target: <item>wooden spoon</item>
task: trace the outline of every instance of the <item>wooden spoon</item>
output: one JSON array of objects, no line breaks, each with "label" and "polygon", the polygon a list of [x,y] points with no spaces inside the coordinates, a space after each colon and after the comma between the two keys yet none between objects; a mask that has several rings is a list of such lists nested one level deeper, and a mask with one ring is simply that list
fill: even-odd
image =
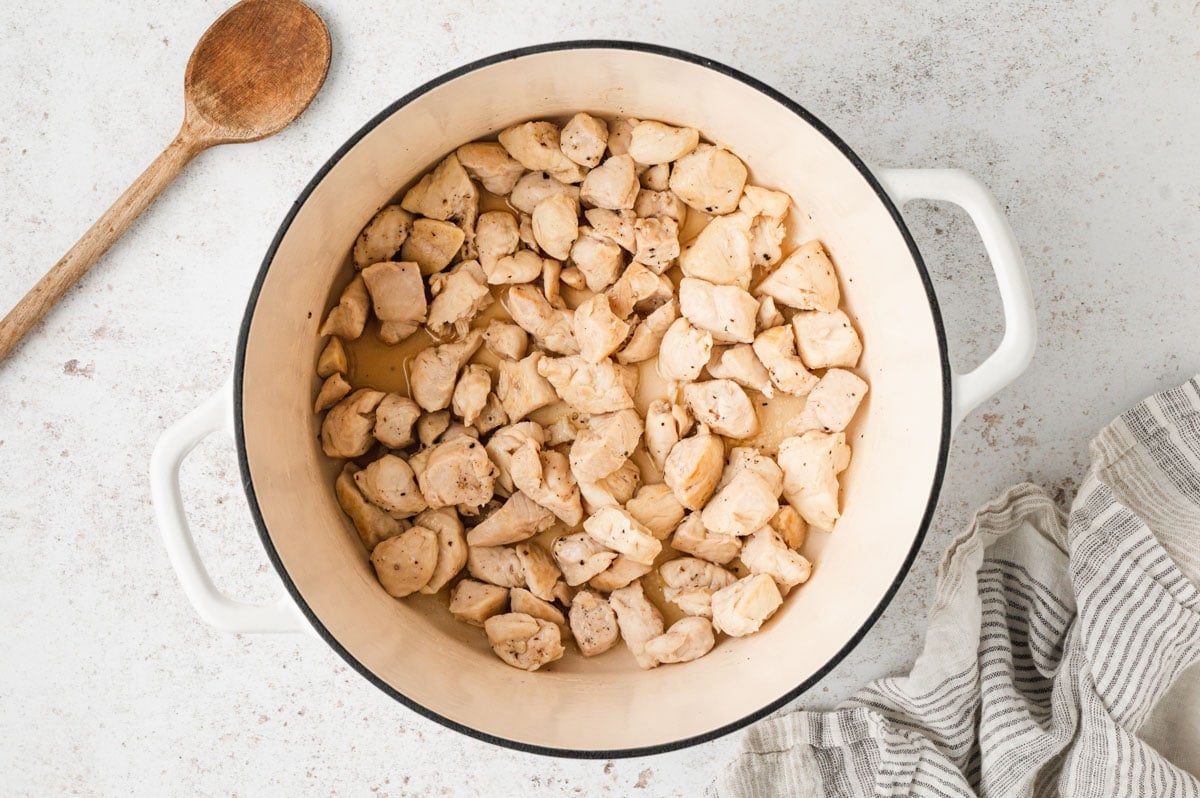
[{"label": "wooden spoon", "polygon": [[73,284],[77,282],[196,155],[213,145],[257,140],[272,135],[293,121],[311,102],[326,78],[331,56],[330,36],[320,16],[299,0],[242,0],[220,17],[202,36],[191,56],[185,74],[185,117],[178,135],[162,153],[0,323],[0,360],[4,359]]}]

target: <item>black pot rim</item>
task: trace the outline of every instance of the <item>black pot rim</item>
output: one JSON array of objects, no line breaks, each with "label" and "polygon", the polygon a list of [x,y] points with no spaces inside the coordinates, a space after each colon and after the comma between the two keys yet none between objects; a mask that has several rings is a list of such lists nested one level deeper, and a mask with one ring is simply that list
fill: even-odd
[{"label": "black pot rim", "polygon": [[[239,333],[234,366],[234,401],[235,437],[240,472],[249,507],[267,555],[299,608],[320,635],[350,666],[387,695],[425,717],[478,740],[532,754],[584,759],[605,759],[653,755],[675,751],[717,739],[762,718],[800,696],[837,666],[860,642],[894,598],[924,541],[944,478],[951,433],[951,373],[945,331],[936,295],[923,259],[903,218],[877,179],[858,156],[840,137],[802,106],[761,81],[714,60],[677,49],[646,43],[606,40],[571,40],[530,46],[506,51],[465,64],[428,82],[390,104],[350,137],[314,175],[287,213],[267,251],[251,291]],[[668,57],[704,67],[741,82],[775,100],[821,132],[855,167],[882,201],[902,235],[916,265],[928,299],[938,342],[943,382],[943,418],[937,463],[927,504],[910,550],[876,608],[848,641],[823,667],[779,698],[733,722],[704,733],[658,745],[606,750],[581,750],[534,745],[489,734],[444,717],[397,691],[354,657],[317,618],[281,562],[263,518],[254,487],[246,451],[242,412],[243,374],[250,327],[264,281],[279,246],[300,208],[331,169],[367,134],[402,107],[439,86],[471,72],[504,61],[537,54],[574,49],[610,49],[634,51]]]}]

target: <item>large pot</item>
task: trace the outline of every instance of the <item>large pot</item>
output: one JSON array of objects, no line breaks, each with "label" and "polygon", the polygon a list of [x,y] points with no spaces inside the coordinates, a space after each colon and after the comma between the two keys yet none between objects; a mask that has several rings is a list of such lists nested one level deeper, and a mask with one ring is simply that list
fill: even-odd
[{"label": "large pot", "polygon": [[[530,751],[587,757],[647,754],[705,741],[750,723],[799,695],[838,663],[864,635],[898,588],[921,543],[941,485],[952,429],[970,409],[1018,376],[1031,358],[1035,333],[1031,296],[1017,247],[996,203],[980,184],[960,170],[870,170],[834,133],[796,103],[751,78],[704,58],[655,46],[585,41],[540,46],[496,55],[453,71],[398,100],[362,128],[319,170],[285,219],[262,265],[241,329],[232,384],[164,434],[151,462],[157,520],[185,590],[202,618],[221,628],[240,632],[314,630],[361,674],[398,701],[429,717],[478,738]],[[789,191],[798,206],[791,243],[819,234],[840,269],[845,306],[862,332],[865,348],[860,370],[871,383],[870,399],[853,432],[854,459],[844,478],[844,517],[820,550],[814,576],[758,635],[728,642],[694,663],[642,672],[624,651],[595,660],[569,659],[540,674],[514,670],[493,656],[478,630],[461,625],[439,606],[393,600],[381,589],[355,532],[333,497],[336,464],[321,454],[312,406],[320,318],[350,274],[346,254],[361,227],[379,207],[454,147],[524,119],[567,116],[580,109],[692,125],[744,158],[755,182]],[[234,436],[250,510],[267,551],[291,596],[272,606],[250,606],[228,599],[214,588],[197,556],[179,499],[178,468],[188,451],[207,434],[221,428]],[[955,202],[972,215],[995,270],[1006,315],[1006,333],[998,350],[969,375],[952,373],[935,293],[898,206],[917,197]]]}]

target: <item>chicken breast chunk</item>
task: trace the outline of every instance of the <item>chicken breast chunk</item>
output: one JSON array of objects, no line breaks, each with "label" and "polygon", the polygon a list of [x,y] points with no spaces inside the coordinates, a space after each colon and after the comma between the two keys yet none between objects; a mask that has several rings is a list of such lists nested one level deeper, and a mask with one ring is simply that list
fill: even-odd
[{"label": "chicken breast chunk", "polygon": [[439,592],[454,577],[461,571],[467,562],[468,550],[463,533],[463,526],[453,507],[423,511],[415,520],[415,526],[422,527],[433,530],[437,536],[438,548],[438,557],[434,571],[428,582],[420,589],[420,593],[431,594]]},{"label": "chicken breast chunk", "polygon": [[508,211],[490,211],[480,215],[476,223],[475,240],[479,262],[488,277],[487,282],[493,284],[500,281],[493,280],[493,273],[501,259],[516,252],[520,241],[517,219]]},{"label": "chicken breast chunk", "polygon": [[766,574],[773,579],[782,592],[807,581],[811,575],[812,565],[808,560],[793,550],[769,527],[764,527],[756,532],[745,541],[741,553],[742,562],[748,567],[753,574]]},{"label": "chicken breast chunk", "polygon": [[322,385],[314,402],[314,412],[319,413],[333,406],[351,392],[353,388],[339,372],[330,376]]},{"label": "chicken breast chunk", "polygon": [[388,205],[381,209],[362,230],[354,245],[353,256],[355,267],[360,270],[375,263],[392,260],[399,251],[412,228],[413,216],[398,205]]},{"label": "chicken breast chunk", "polygon": [[648,189],[654,191],[667,191],[670,171],[670,164],[664,163],[646,167],[639,176],[640,183],[644,189]]},{"label": "chicken breast chunk", "polygon": [[367,501],[360,492],[354,479],[359,470],[357,466],[347,463],[335,482],[335,494],[340,507],[350,518],[368,552],[372,551],[381,541],[398,536],[410,527],[406,522],[398,520],[378,506]]},{"label": "chicken breast chunk", "polygon": [[376,409],[386,395],[382,392],[365,389],[358,389],[335,405],[325,416],[321,429],[322,449],[327,456],[335,458],[356,458],[367,453],[375,441],[372,431],[375,424]]},{"label": "chicken breast chunk", "polygon": [[631,499],[641,483],[640,471],[635,463],[628,459],[621,467],[606,477],[592,481],[582,481],[578,483],[585,511],[591,515],[604,507],[619,507]]},{"label": "chicken breast chunk", "polygon": [[678,317],[677,305],[674,299],[653,311],[637,324],[624,347],[617,353],[616,358],[619,363],[628,364],[642,362],[658,355],[667,331]]},{"label": "chicken breast chunk", "polygon": [[775,387],[786,393],[797,396],[804,396],[817,384],[817,377],[808,371],[796,353],[795,339],[791,328],[785,324],[762,332],[754,339],[753,350],[767,370]]},{"label": "chicken breast chunk", "polygon": [[626,502],[625,509],[631,516],[645,527],[657,540],[664,540],[669,537],[683,519],[684,509],[675,496],[672,488],[664,483],[642,486],[633,498]]},{"label": "chicken breast chunk", "polygon": [[741,538],[731,535],[711,532],[704,527],[700,512],[694,512],[685,517],[677,528],[671,542],[672,547],[678,551],[690,554],[717,564],[726,564],[739,554],[742,545]]},{"label": "chicken breast chunk", "polygon": [[525,583],[525,570],[514,548],[502,546],[494,547],[468,546],[467,569],[471,576],[478,580],[505,588],[523,587]]},{"label": "chicken breast chunk", "polygon": [[683,387],[684,402],[698,422],[707,425],[717,434],[736,439],[749,438],[759,432],[759,422],[752,403],[741,386],[731,380],[722,379],[689,384]]},{"label": "chicken breast chunk", "polygon": [[686,615],[712,618],[711,600],[713,593],[734,583],[737,576],[724,568],[706,560],[693,557],[681,557],[663,564],[659,570],[664,587],[664,599],[676,604]]},{"label": "chicken breast chunk", "polygon": [[796,431],[814,429],[826,432],[842,432],[853,418],[868,389],[867,383],[852,372],[836,368],[829,368],[809,394],[804,407],[795,424]]},{"label": "chicken breast chunk", "polygon": [[534,671],[562,657],[565,651],[562,645],[560,628],[556,624],[521,613],[506,613],[488,618],[483,625],[493,650],[506,664],[528,671]]},{"label": "chicken breast chunk", "polygon": [[680,283],[679,298],[681,314],[695,327],[710,332],[716,343],[752,343],[755,339],[755,323],[759,306],[757,301],[747,292],[735,286],[714,284],[697,278],[685,277]]},{"label": "chicken breast chunk", "polygon": [[634,260],[645,265],[656,274],[661,274],[669,269],[680,254],[680,246],[678,238],[679,230],[678,224],[673,218],[659,217],[637,219],[634,225],[635,231],[636,250]]},{"label": "chicken breast chunk", "polygon": [[316,370],[317,376],[321,378],[327,378],[335,374],[345,374],[349,372],[349,364],[347,352],[340,338],[334,336],[329,338],[319,357]]},{"label": "chicken breast chunk", "polygon": [[594,577],[588,582],[589,586],[602,592],[609,592],[625,587],[650,572],[653,568],[652,564],[639,563],[623,555],[619,555],[607,569]]},{"label": "chicken breast chunk", "polygon": [[640,187],[636,173],[634,161],[629,155],[620,155],[610,157],[597,167],[588,172],[580,187],[580,199],[586,205],[613,210],[633,209]]},{"label": "chicken breast chunk", "polygon": [[574,533],[555,540],[552,549],[555,560],[562,572],[567,585],[572,586],[583,584],[598,574],[606,570],[617,557],[617,553],[606,548],[586,533]]},{"label": "chicken breast chunk", "polygon": [[856,366],[862,352],[862,345],[858,335],[846,314],[841,309],[827,313],[819,311],[799,312],[793,316],[792,323],[801,358],[809,369],[840,367],[849,368]]},{"label": "chicken breast chunk", "polygon": [[487,272],[487,281],[490,285],[527,283],[535,280],[551,265],[559,262],[549,259],[544,259],[535,252],[529,249],[522,249],[513,254],[501,256]]},{"label": "chicken breast chunk", "polygon": [[491,513],[479,524],[470,530],[467,536],[467,543],[472,546],[496,546],[523,541],[548,529],[555,524],[555,515],[520,492],[514,492],[500,508]]},{"label": "chicken breast chunk", "polygon": [[510,472],[514,486],[539,504],[548,509],[570,526],[577,526],[582,519],[583,511],[578,487],[571,478],[569,462],[566,456],[553,450],[539,452],[535,443],[528,440],[512,454]]},{"label": "chicken breast chunk", "polygon": [[774,386],[767,370],[749,344],[739,344],[732,346],[715,349],[706,368],[710,376],[716,379],[730,379],[745,388],[756,390],[768,398],[774,396]]},{"label": "chicken breast chunk", "polygon": [[453,219],[465,222],[468,226],[473,227],[478,205],[478,192],[456,154],[451,153],[431,172],[422,177],[420,181],[406,193],[401,203],[404,210],[432,219],[444,221]]},{"label": "chicken breast chunk", "polygon": [[577,164],[589,168],[594,168],[600,163],[607,145],[608,129],[604,120],[579,112],[563,127],[560,136],[560,147],[566,156]]},{"label": "chicken breast chunk", "polygon": [[380,584],[388,594],[396,598],[402,598],[415,592],[425,585],[432,576],[437,563],[438,551],[437,536],[434,531],[421,527],[413,527],[400,535],[380,542],[373,550],[370,558]]},{"label": "chicken breast chunk", "polygon": [[780,443],[778,461],[784,473],[783,495],[809,525],[824,530],[831,530],[840,516],[838,496],[839,486],[837,477],[849,464],[851,453],[843,432],[833,433],[811,431],[798,436],[788,438]]},{"label": "chicken breast chunk", "polygon": [[482,341],[482,333],[476,330],[470,332],[461,340],[425,349],[419,352],[411,362],[409,373],[409,386],[412,397],[423,410],[430,413],[447,408],[450,404],[459,370],[478,349]]},{"label": "chicken breast chunk", "polygon": [[664,482],[672,488],[678,501],[687,509],[696,510],[703,508],[719,482],[724,465],[724,448],[721,438],[702,429],[702,432],[680,441],[673,446],[664,464]]},{"label": "chicken breast chunk", "polygon": [[655,400],[648,406],[645,421],[645,431],[646,449],[653,463],[661,472],[664,468],[667,457],[676,443],[691,430],[693,422],[690,414],[684,406],[671,404],[665,400]]},{"label": "chicken breast chunk", "polygon": [[494,301],[488,288],[485,273],[477,261],[472,260],[459,263],[450,272],[434,275],[429,281],[434,298],[429,308],[427,327],[438,339],[448,335],[452,326],[457,335],[466,336],[474,318]]},{"label": "chicken breast chunk", "polygon": [[786,320],[779,310],[773,298],[768,296],[759,297],[759,308],[756,327],[757,331],[761,332],[771,328],[786,324]]},{"label": "chicken breast chunk", "polygon": [[513,158],[520,162],[525,168],[535,172],[544,171],[563,183],[576,183],[583,179],[586,170],[566,156],[560,147],[561,131],[555,124],[543,121],[530,121],[509,128],[500,133],[498,137],[501,144]]},{"label": "chicken breast chunk", "polygon": [[813,240],[804,244],[785,259],[776,270],[772,272],[759,283],[755,291],[756,295],[773,297],[777,303],[802,310],[817,310],[830,313],[837,310],[841,297],[835,270],[820,241]]},{"label": "chicken breast chunk", "polygon": [[725,488],[738,475],[747,471],[756,474],[768,485],[774,497],[780,498],[783,487],[783,471],[774,459],[754,447],[735,447],[729,451],[727,464],[717,490]]},{"label": "chicken breast chunk", "polygon": [[739,158],[727,150],[708,144],[701,144],[692,152],[674,164],[669,182],[670,189],[692,208],[712,214],[727,214],[736,210],[742,195],[748,173],[746,168]]},{"label": "chicken breast chunk", "polygon": [[627,209],[614,210],[603,208],[591,208],[584,211],[584,215],[588,223],[597,235],[610,239],[619,245],[623,249],[632,253],[636,247],[635,241],[634,224],[637,218],[636,214]]},{"label": "chicken breast chunk", "polygon": [[750,470],[745,470],[736,474],[725,487],[721,488],[705,506],[702,513],[702,520],[706,529],[713,532],[741,537],[752,534],[767,524],[777,511],[779,506],[777,495],[762,477]]},{"label": "chicken breast chunk", "polygon": [[632,262],[606,292],[614,313],[622,318],[626,318],[635,311],[642,312],[650,311],[672,302],[675,289],[669,278],[656,274],[643,264]]},{"label": "chicken breast chunk", "polygon": [[407,397],[394,393],[389,393],[383,397],[376,409],[373,435],[379,442],[392,449],[400,449],[414,443],[414,425],[421,416],[421,411],[418,405]]},{"label": "chicken breast chunk", "polygon": [[752,276],[752,253],[748,222],[743,214],[732,214],[712,219],[689,244],[682,249],[679,261],[682,273],[686,276],[705,280],[713,284],[732,285],[745,290],[749,289]]},{"label": "chicken breast chunk", "polygon": [[413,223],[411,232],[400,251],[401,259],[417,263],[421,275],[432,275],[445,269],[460,251],[465,243],[465,233],[461,228],[451,222],[432,219],[418,218]]},{"label": "chicken breast chunk", "polygon": [[479,508],[486,504],[494,494],[494,483],[499,471],[490,460],[482,443],[472,438],[463,436],[437,444],[431,449],[423,472],[417,475],[420,489],[430,507],[436,508],[454,505]]},{"label": "chicken breast chunk", "polygon": [[711,333],[694,327],[686,318],[679,318],[672,323],[664,335],[657,363],[657,371],[662,378],[671,382],[691,382],[698,378],[711,356],[713,341]]},{"label": "chicken breast chunk", "polygon": [[640,667],[647,669],[655,667],[658,663],[652,656],[647,656],[644,649],[647,642],[663,633],[664,626],[662,613],[646,598],[640,580],[612,592],[609,598],[610,604],[616,615],[621,635]]},{"label": "chicken breast chunk", "polygon": [[579,482],[600,480],[620,469],[633,452],[641,438],[643,428],[641,419],[636,410],[629,408],[607,414],[596,415],[589,418],[586,427],[579,431],[571,447],[569,459],[573,473]]},{"label": "chicken breast chunk", "polygon": [[534,338],[539,345],[551,351],[567,355],[579,354],[579,347],[572,332],[573,313],[569,310],[553,307],[534,285],[516,285],[508,290],[505,306],[514,321]]},{"label": "chicken breast chunk", "polygon": [[465,367],[454,389],[451,402],[451,409],[454,415],[460,418],[465,425],[470,426],[475,425],[486,404],[492,386],[490,370],[478,364],[470,364]]},{"label": "chicken breast chunk", "polygon": [[575,338],[579,345],[581,357],[592,363],[598,363],[615,352],[630,333],[630,325],[613,313],[608,298],[603,294],[596,294],[578,306],[574,313],[572,328]]},{"label": "chicken breast chunk", "polygon": [[641,122],[634,118],[619,118],[608,123],[609,134],[608,139],[608,150],[613,155],[627,154],[632,135],[632,130]]},{"label": "chicken breast chunk", "polygon": [[527,541],[516,545],[515,550],[523,568],[526,585],[533,595],[545,601],[553,601],[556,583],[562,575],[549,552],[536,543]]},{"label": "chicken breast chunk", "polygon": [[511,475],[511,463],[513,453],[528,441],[532,441],[538,452],[546,441],[544,429],[538,424],[531,421],[517,421],[497,430],[486,443],[486,450],[490,459],[496,466],[499,472],[495,483],[507,496],[515,490]]},{"label": "chicken breast chunk", "polygon": [[620,247],[613,240],[600,235],[590,228],[584,227],[579,229],[579,234],[570,247],[570,258],[583,276],[588,290],[596,292],[602,291],[612,284],[621,272],[624,262]]},{"label": "chicken breast chunk", "polygon": [[578,218],[579,212],[578,201],[567,193],[556,193],[539,202],[532,214],[533,233],[540,248],[548,255],[559,260],[565,260],[571,253],[572,246],[579,233]]},{"label": "chicken breast chunk", "polygon": [[770,618],[782,603],[782,597],[773,579],[765,574],[755,574],[739,580],[733,584],[714,593],[712,600],[713,624],[715,629],[735,637],[744,636],[758,631],[766,620]]},{"label": "chicken breast chunk", "polygon": [[318,333],[323,336],[329,335],[336,336],[349,340],[354,340],[361,336],[367,320],[370,306],[370,298],[364,281],[359,274],[344,289],[337,304],[329,312]]},{"label": "chicken breast chunk", "polygon": [[608,601],[596,593],[588,590],[580,590],[572,599],[569,614],[569,620],[571,631],[582,654],[587,657],[597,656],[611,649],[619,640],[619,630],[615,613]]},{"label": "chicken breast chunk", "polygon": [[626,384],[627,375],[620,370],[624,368],[607,359],[593,364],[578,356],[556,358],[544,358],[537,365],[538,372],[549,380],[559,397],[575,410],[590,414],[601,414],[634,407],[631,392]]},{"label": "chicken breast chunk", "polygon": [[363,496],[372,503],[380,507],[396,518],[408,518],[426,509],[426,503],[417,485],[412,469],[404,459],[388,453],[354,475],[355,482]]},{"label": "chicken breast chunk", "polygon": [[485,621],[489,618],[506,611],[510,594],[510,590],[496,585],[469,579],[463,579],[452,588],[449,610],[456,619],[475,626],[483,626]]},{"label": "chicken breast chunk", "polygon": [[509,204],[524,214],[532,214],[538,204],[552,195],[561,193],[566,194],[578,203],[579,197],[579,187],[561,182],[544,171],[535,171],[524,175],[517,182],[508,198]]},{"label": "chicken breast chunk", "polygon": [[686,617],[675,622],[665,633],[647,641],[644,647],[644,656],[662,664],[690,662],[708,653],[715,646],[715,638],[712,625],[708,619],[700,617]]},{"label": "chicken breast chunk", "polygon": [[560,632],[565,631],[567,621],[561,610],[548,601],[539,598],[525,588],[511,588],[509,595],[510,612],[526,614],[538,619],[553,623],[560,627]]},{"label": "chicken breast chunk", "polygon": [[665,187],[658,190],[644,189],[640,191],[634,207],[634,212],[639,219],[646,219],[655,217],[673,219],[679,227],[683,226],[687,217],[686,205],[673,192],[667,191]]},{"label": "chicken breast chunk", "polygon": [[697,148],[700,133],[694,128],[682,127],[673,127],[657,121],[644,121],[632,126],[627,152],[637,163],[649,165],[668,163],[678,160]]},{"label": "chicken breast chunk", "polygon": [[663,545],[647,529],[624,510],[616,507],[604,507],[584,521],[584,530],[604,546],[638,563],[650,565],[661,551]]},{"label": "chicken breast chunk", "polygon": [[785,504],[779,508],[776,514],[769,523],[770,528],[784,541],[787,546],[793,550],[798,551],[803,548],[807,535],[807,524],[791,505]]},{"label": "chicken breast chunk", "polygon": [[443,410],[431,413],[423,413],[416,423],[416,427],[418,439],[423,447],[431,447],[449,428],[451,421],[449,410]]},{"label": "chicken breast chunk", "polygon": [[518,179],[525,173],[525,168],[508,154],[499,142],[474,142],[460,146],[456,152],[459,161],[469,175],[479,181],[488,192],[500,196],[511,193]]}]

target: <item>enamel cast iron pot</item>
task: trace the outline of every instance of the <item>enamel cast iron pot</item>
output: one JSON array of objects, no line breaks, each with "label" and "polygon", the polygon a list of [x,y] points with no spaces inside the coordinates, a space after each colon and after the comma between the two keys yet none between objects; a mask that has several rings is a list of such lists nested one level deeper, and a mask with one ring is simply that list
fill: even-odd
[{"label": "enamel cast iron pot", "polygon": [[[163,434],[152,459],[152,488],[158,524],[185,591],[202,618],[221,629],[243,632],[314,631],[361,674],[401,703],[448,726],[487,741],[535,752],[584,757],[607,757],[661,752],[708,740],[746,725],[799,695],[846,656],[881,613],[910,567],[934,510],[953,429],[970,410],[1018,376],[1030,361],[1036,332],[1031,294],[1015,240],[995,200],[972,176],[957,170],[870,169],[829,129],[797,104],[755,80],[707,59],[654,46],[588,41],[546,45],[497,55],[455,70],[399,99],[354,135],[315,176],[288,214],[263,262],[241,329],[232,383]],[[545,672],[527,673],[507,666],[491,653],[480,630],[457,622],[436,602],[395,601],[381,589],[353,526],[337,505],[332,484],[341,464],[322,456],[311,402],[318,383],[313,368],[323,342],[317,326],[351,272],[346,255],[363,225],[400,190],[459,145],[527,119],[566,117],[580,110],[692,126],[744,159],[755,183],[788,191],[794,199],[789,245],[819,235],[839,269],[845,307],[861,332],[865,348],[860,370],[872,388],[852,432],[853,460],[842,481],[844,517],[821,544],[812,581],[793,593],[760,634],[726,641],[697,662],[642,671],[623,647],[594,661],[572,656]],[[199,559],[183,512],[178,483],[179,465],[199,440],[218,430],[234,437],[251,514],[289,595],[275,605],[249,606],[218,593]],[[952,373],[938,305],[924,264],[898,209],[916,197],[959,204],[975,221],[996,275],[1007,327],[999,348],[970,374]]]}]

